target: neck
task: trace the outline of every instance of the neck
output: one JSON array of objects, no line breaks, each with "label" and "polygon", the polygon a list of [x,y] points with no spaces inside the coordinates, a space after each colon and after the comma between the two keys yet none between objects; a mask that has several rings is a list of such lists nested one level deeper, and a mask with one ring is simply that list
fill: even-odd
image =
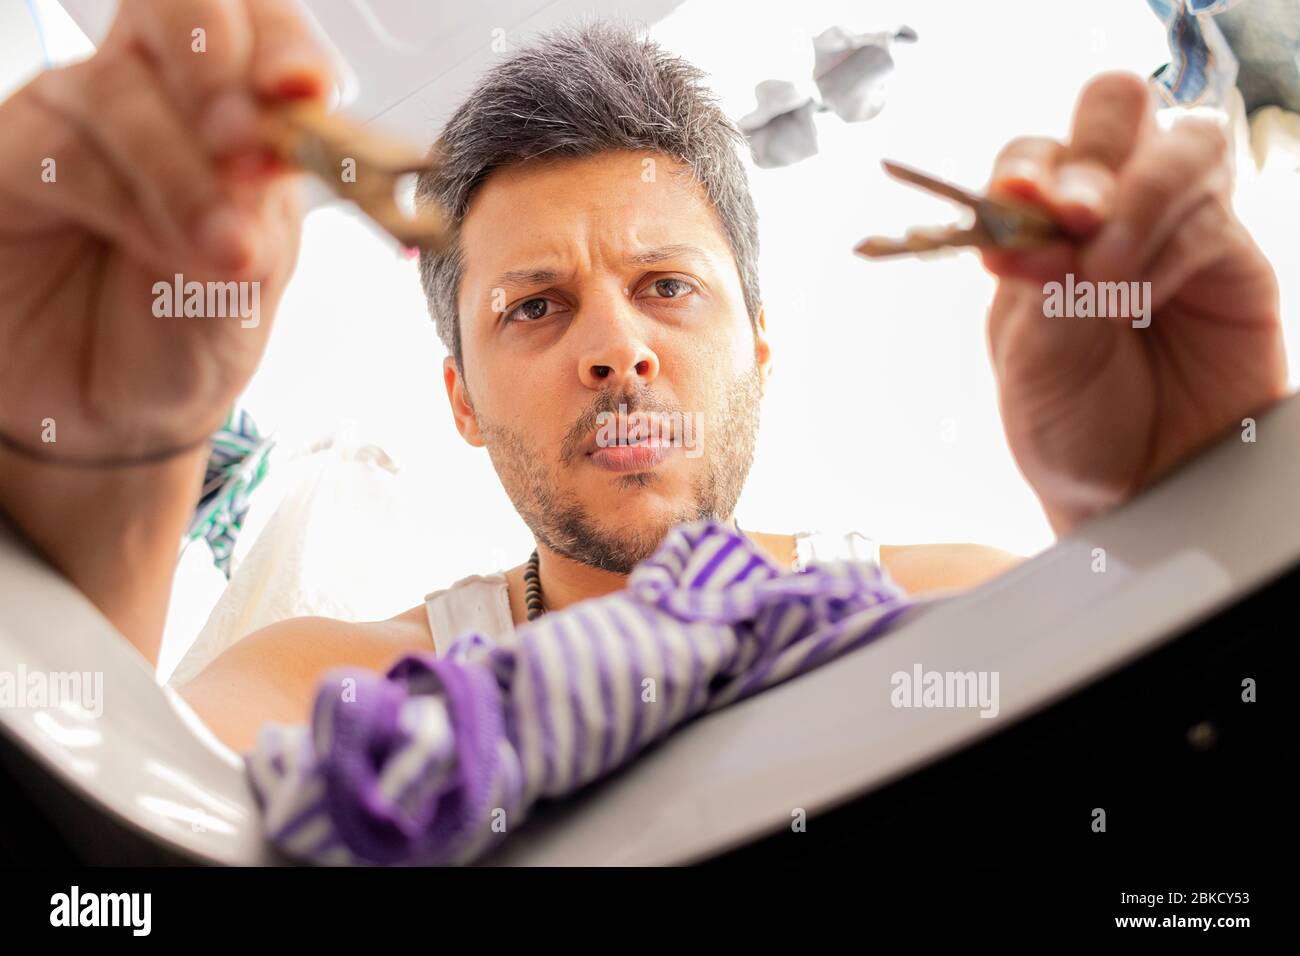
[{"label": "neck", "polygon": [[[537,548],[539,555],[539,574],[545,605],[548,611],[555,611],[590,598],[602,596],[625,588],[628,575],[594,567],[564,556],[538,543]],[[732,530],[736,529],[734,517],[721,522]]]}]

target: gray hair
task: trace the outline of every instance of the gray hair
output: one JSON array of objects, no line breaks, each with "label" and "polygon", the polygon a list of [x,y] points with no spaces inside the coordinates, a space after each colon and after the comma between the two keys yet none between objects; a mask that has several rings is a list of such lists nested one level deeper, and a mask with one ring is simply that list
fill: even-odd
[{"label": "gray hair", "polygon": [[[703,72],[625,26],[597,22],[547,33],[493,67],[449,120],[437,143],[439,166],[421,175],[416,188],[416,203],[439,202],[459,227],[474,192],[493,170],[546,155],[583,157],[610,150],[651,151],[666,155],[688,168],[703,188],[719,218],[738,269],[750,322],[756,323],[761,304],[757,271],[758,245],[757,216],[738,150],[744,139],[700,82]],[[441,253],[423,252],[420,258],[421,281],[439,337],[461,368],[462,352],[457,303],[464,262],[460,240]]]}]

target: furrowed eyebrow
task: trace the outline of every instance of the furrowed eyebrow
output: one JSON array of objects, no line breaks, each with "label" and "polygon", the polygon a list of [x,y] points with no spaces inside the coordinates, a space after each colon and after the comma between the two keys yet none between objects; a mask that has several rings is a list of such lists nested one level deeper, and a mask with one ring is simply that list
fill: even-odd
[{"label": "furrowed eyebrow", "polygon": [[706,260],[710,257],[699,248],[688,244],[671,244],[644,251],[629,257],[628,261],[633,264],[644,265],[653,265],[673,258],[692,258]]},{"label": "furrowed eyebrow", "polygon": [[[643,251],[628,257],[627,261],[632,264],[647,266],[654,265],[674,258],[692,258],[708,262],[710,257],[700,248],[687,244],[671,244]],[[558,271],[547,269],[523,269],[506,271],[496,276],[492,283],[493,287],[524,287],[550,284],[558,281],[561,277]]]},{"label": "furrowed eyebrow", "polygon": [[539,285],[554,283],[559,277],[559,273],[553,270],[539,269],[524,269],[503,272],[493,280],[493,287],[512,287]]}]

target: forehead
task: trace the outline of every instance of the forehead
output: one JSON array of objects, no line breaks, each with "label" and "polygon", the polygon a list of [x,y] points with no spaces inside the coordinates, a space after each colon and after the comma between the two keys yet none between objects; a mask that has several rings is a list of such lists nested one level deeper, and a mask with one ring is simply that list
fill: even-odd
[{"label": "forehead", "polygon": [[475,193],[462,224],[461,234],[466,263],[465,279],[482,278],[527,261],[556,260],[574,266],[593,257],[622,256],[643,248],[686,242],[725,257],[731,255],[717,217],[702,188],[686,167],[664,155],[611,150],[588,157],[532,161],[495,170]]}]

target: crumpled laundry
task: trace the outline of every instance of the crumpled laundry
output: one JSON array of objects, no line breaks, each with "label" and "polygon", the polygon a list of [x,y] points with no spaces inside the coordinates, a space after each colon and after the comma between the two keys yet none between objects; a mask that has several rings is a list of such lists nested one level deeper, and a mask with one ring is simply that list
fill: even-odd
[{"label": "crumpled laundry", "polygon": [[1292,172],[1300,172],[1300,114],[1289,112],[1270,105],[1258,111],[1252,116],[1250,123],[1251,150],[1258,170],[1263,171],[1272,164]]},{"label": "crumpled laundry", "polygon": [[790,165],[815,154],[818,148],[814,118],[816,113],[830,111],[849,123],[870,120],[883,109],[885,81],[894,68],[891,46],[896,41],[915,42],[918,34],[906,25],[890,32],[855,34],[835,25],[813,39],[815,92],[802,90],[796,84],[783,80],[764,80],[755,87],[756,108],[736,123],[748,140],[755,164],[763,169]]},{"label": "crumpled laundry", "polygon": [[816,154],[818,147],[814,116],[819,108],[815,98],[799,91],[795,84],[781,80],[764,80],[755,87],[757,105],[755,110],[738,121],[738,126],[747,138],[755,164],[761,168],[776,168],[790,165]]},{"label": "crumpled laundry", "polygon": [[200,538],[205,540],[212,552],[214,565],[229,579],[232,573],[232,559],[236,541],[248,512],[250,496],[266,476],[269,466],[269,454],[275,443],[273,439],[261,435],[251,415],[242,410],[232,410],[218,430],[211,436],[209,457],[199,501],[193,514],[184,541],[185,545]]},{"label": "crumpled laundry", "polygon": [[1300,0],[1146,0],[1167,28],[1172,61],[1156,71],[1151,80],[1167,105],[1226,107],[1230,91],[1235,85],[1241,92],[1247,114],[1269,105],[1300,113]]},{"label": "crumpled laundry", "polygon": [[718,709],[821,665],[886,633],[904,611],[918,605],[874,563],[847,561],[816,563],[797,573],[780,570],[747,538],[715,520],[673,528],[657,551],[634,569],[624,590],[548,614],[518,629],[501,645],[475,633],[462,635],[441,659],[431,654],[408,655],[383,675],[355,669],[332,672],[317,690],[310,727],[265,726],[246,764],[267,835],[279,849],[295,859],[327,864],[441,865],[472,862],[517,830],[538,800],[560,798],[623,765],[692,717]]},{"label": "crumpled laundry", "polygon": [[1231,47],[1238,62],[1237,86],[1244,98],[1246,111],[1250,114],[1266,106],[1277,106],[1292,112],[1300,112],[1300,0],[1251,0],[1247,3],[1238,1],[1229,4],[1215,20]]},{"label": "crumpled laundry", "polygon": [[884,106],[885,80],[893,70],[894,62],[890,48],[895,41],[916,42],[917,32],[905,26],[891,32],[854,34],[834,25],[813,40],[815,54],[814,77],[823,102],[846,122],[861,122],[874,118]]}]

